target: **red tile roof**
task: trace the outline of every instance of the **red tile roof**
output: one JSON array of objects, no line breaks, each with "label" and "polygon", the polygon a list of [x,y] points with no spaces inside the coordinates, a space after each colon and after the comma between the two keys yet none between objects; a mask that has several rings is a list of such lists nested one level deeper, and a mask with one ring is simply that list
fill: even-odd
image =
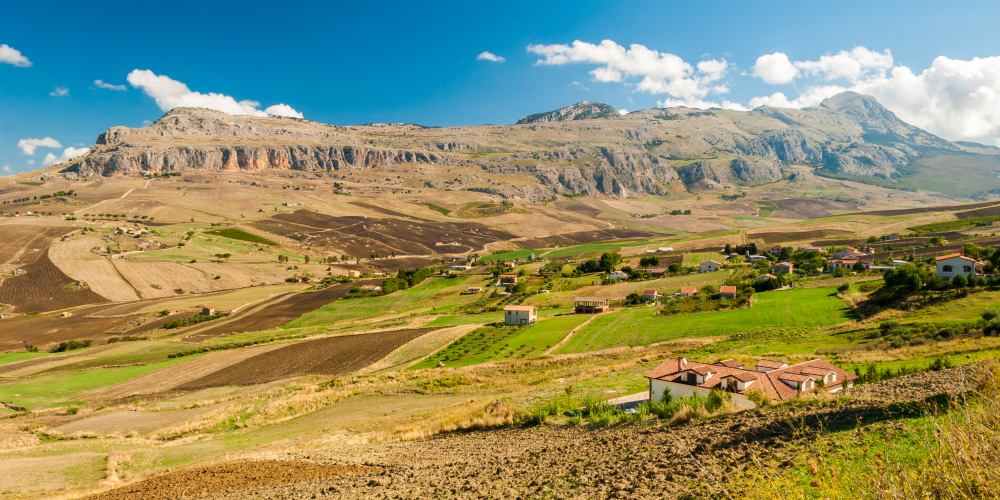
[{"label": "red tile roof", "polygon": [[972,258],[965,256],[960,253],[954,253],[950,254],[936,257],[936,261],[946,260],[948,259],[957,258],[968,261],[972,262],[976,262],[976,260]]},{"label": "red tile roof", "polygon": [[698,289],[695,287],[681,287],[680,292],[683,294],[687,294],[691,295],[696,294],[698,293]]},{"label": "red tile roof", "polygon": [[728,285],[724,285],[720,287],[720,293],[731,293],[735,294],[737,290],[737,286]]}]

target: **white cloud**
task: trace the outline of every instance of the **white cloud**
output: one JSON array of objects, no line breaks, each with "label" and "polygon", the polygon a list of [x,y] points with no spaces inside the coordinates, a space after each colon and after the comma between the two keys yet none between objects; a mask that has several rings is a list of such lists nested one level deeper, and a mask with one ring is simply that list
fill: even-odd
[{"label": "white cloud", "polygon": [[486,61],[490,62],[503,63],[506,59],[502,56],[500,56],[489,51],[483,51],[477,55],[476,60],[481,61]]},{"label": "white cloud", "polygon": [[49,94],[50,96],[57,97],[64,97],[70,95],[70,90],[65,87],[55,87]]},{"label": "white cloud", "polygon": [[63,150],[61,155],[57,156],[52,153],[47,153],[42,162],[44,166],[50,166],[68,161],[85,154],[89,152],[89,148],[75,147],[68,147]]},{"label": "white cloud", "polygon": [[32,65],[31,61],[16,49],[6,44],[0,44],[0,63],[9,64],[20,67],[28,67]]},{"label": "white cloud", "polygon": [[657,101],[657,105],[664,108],[675,107],[684,107],[702,109],[718,108],[741,111],[745,111],[748,109],[741,104],[730,100],[714,101],[699,99],[666,99]]},{"label": "white cloud", "polygon": [[127,90],[126,85],[122,84],[115,84],[109,83],[99,79],[93,81],[93,85],[98,88],[115,91],[123,91]]},{"label": "white cloud", "polygon": [[38,138],[22,139],[18,141],[17,146],[23,154],[30,156],[34,155],[37,148],[41,147],[50,148],[58,148],[62,147],[59,141],[51,137],[46,137],[44,138]]},{"label": "white cloud", "polygon": [[757,58],[753,68],[753,75],[759,78],[769,84],[784,84],[790,82],[799,74],[799,70],[791,62],[786,54],[778,52],[764,55]]},{"label": "white cloud", "polygon": [[621,116],[623,116],[629,113],[629,110],[624,108],[620,108],[622,109],[618,109],[618,114]]},{"label": "white cloud", "polygon": [[535,64],[541,66],[555,66],[571,64],[589,64],[598,66],[589,72],[596,82],[634,84],[636,90],[652,94],[664,94],[676,99],[691,101],[700,100],[720,89],[729,90],[723,85],[710,85],[724,77],[729,66],[727,61],[711,59],[700,61],[694,66],[675,54],[654,50],[640,44],[633,44],[626,48],[611,40],[604,40],[598,44],[576,40],[571,44],[531,45],[527,47],[528,52],[540,56]]},{"label": "white cloud", "polygon": [[294,116],[302,118],[302,114],[289,106],[284,104],[277,104],[262,110],[258,109],[261,103],[251,100],[237,100],[230,96],[218,93],[204,93],[193,91],[185,84],[164,75],[158,75],[149,70],[143,70],[135,69],[128,74],[127,81],[134,87],[140,89],[154,100],[163,112],[179,107],[198,107],[211,109],[235,115],[266,116],[271,114],[270,110],[281,114],[277,116]]},{"label": "white cloud", "polygon": [[[797,61],[792,64],[800,71],[795,77],[808,84],[794,98],[781,91],[751,99],[749,103],[752,108],[763,105],[798,108],[817,105],[825,98],[849,90],[873,96],[903,120],[950,140],[966,140],[1000,145],[1000,56],[980,57],[964,60],[940,56],[934,59],[928,68],[916,71],[906,66],[894,66],[891,51],[876,52],[861,46],[848,51],[842,51],[811,61]],[[767,81],[763,73],[759,74],[755,65],[755,76]]]},{"label": "white cloud", "polygon": [[265,108],[264,112],[271,116],[301,118],[303,118],[303,114],[290,106],[280,103]]},{"label": "white cloud", "polygon": [[3,173],[9,175],[13,173],[13,169],[8,165],[4,164],[2,168]]}]

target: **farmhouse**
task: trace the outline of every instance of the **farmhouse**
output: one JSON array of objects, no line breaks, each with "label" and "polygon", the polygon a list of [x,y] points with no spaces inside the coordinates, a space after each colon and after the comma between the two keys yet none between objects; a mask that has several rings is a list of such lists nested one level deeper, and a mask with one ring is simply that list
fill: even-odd
[{"label": "farmhouse", "polygon": [[461,272],[462,271],[466,271],[472,268],[473,267],[463,263],[458,263],[449,266],[449,270]]},{"label": "farmhouse", "polygon": [[789,262],[781,262],[772,266],[771,270],[773,274],[792,274],[794,269],[794,264]]},{"label": "farmhouse", "polygon": [[672,358],[659,365],[648,374],[650,401],[660,401],[667,391],[674,397],[686,397],[695,394],[707,395],[711,390],[720,390],[732,393],[732,401],[738,408],[752,408],[757,405],[747,396],[756,390],[770,401],[783,401],[796,398],[803,394],[816,392],[822,387],[832,394],[851,386],[856,376],[822,359],[816,359],[793,365],[771,360],[758,360],[755,367],[747,367],[737,360],[729,359],[712,364],[690,361],[685,358]]},{"label": "farmhouse", "polygon": [[516,274],[499,274],[499,285],[516,284],[518,279]]},{"label": "farmhouse", "polygon": [[609,307],[608,300],[607,298],[590,297],[579,297],[574,300],[574,309],[576,313],[583,314],[601,313],[607,311]]},{"label": "farmhouse", "polygon": [[657,290],[653,289],[646,289],[641,292],[642,299],[655,301],[659,299],[660,295]]},{"label": "farmhouse", "polygon": [[213,307],[209,306],[203,306],[201,309],[201,314],[204,315],[209,316],[213,315],[217,312],[216,311]]},{"label": "farmhouse", "polygon": [[649,273],[653,277],[663,277],[667,272],[667,268],[663,267],[652,267],[648,268],[640,268],[640,271],[644,271]]},{"label": "farmhouse", "polygon": [[689,287],[681,287],[679,294],[682,296],[692,296],[696,295],[700,292],[699,291],[696,287],[692,287],[688,286]]},{"label": "farmhouse", "polygon": [[758,276],[754,278],[755,283],[760,283],[773,280],[777,280],[777,275],[769,273],[765,273]]},{"label": "farmhouse", "polygon": [[620,271],[614,271],[608,274],[608,281],[619,281],[628,279],[628,274]]},{"label": "farmhouse", "polygon": [[727,298],[732,299],[736,298],[737,292],[737,287],[732,285],[724,285],[720,287],[720,298]]},{"label": "farmhouse", "polygon": [[504,317],[506,325],[525,325],[535,323],[537,316],[536,309],[534,306],[514,305],[509,305],[504,308]]},{"label": "farmhouse", "polygon": [[468,287],[460,293],[463,295],[472,295],[481,293],[483,289],[482,287]]},{"label": "farmhouse", "polygon": [[345,275],[349,278],[360,278],[361,274],[361,272],[357,270],[348,270]]},{"label": "farmhouse", "polygon": [[716,261],[712,260],[708,260],[700,263],[699,268],[699,272],[714,272],[720,270],[722,266],[722,264]]},{"label": "farmhouse", "polygon": [[981,264],[976,260],[958,253],[936,257],[936,274],[941,277],[950,279],[957,275],[962,275],[967,277],[971,277],[981,272]]}]

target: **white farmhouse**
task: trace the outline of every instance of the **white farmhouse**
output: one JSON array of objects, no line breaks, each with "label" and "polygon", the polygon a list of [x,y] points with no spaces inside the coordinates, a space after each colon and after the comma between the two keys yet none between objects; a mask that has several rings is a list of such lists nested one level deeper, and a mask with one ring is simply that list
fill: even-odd
[{"label": "white farmhouse", "polygon": [[708,260],[700,263],[699,268],[699,272],[714,272],[720,270],[722,266],[722,264],[716,261],[712,260]]},{"label": "white farmhouse", "polygon": [[534,323],[537,318],[536,308],[533,306],[515,305],[509,305],[504,308],[504,317],[506,325],[525,325]]},{"label": "white farmhouse", "polygon": [[976,260],[958,253],[936,257],[936,274],[940,277],[950,279],[957,275],[963,275],[967,277],[971,277],[976,274],[979,263]]}]

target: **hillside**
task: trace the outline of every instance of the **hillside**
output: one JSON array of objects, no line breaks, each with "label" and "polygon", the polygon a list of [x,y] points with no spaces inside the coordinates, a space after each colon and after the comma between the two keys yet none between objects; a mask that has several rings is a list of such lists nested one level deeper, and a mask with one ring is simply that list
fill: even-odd
[{"label": "hillside", "polygon": [[508,199],[547,200],[563,194],[603,195],[621,197],[764,184],[794,176],[792,166],[805,165],[818,174],[900,188],[929,190],[955,196],[988,197],[1000,193],[995,174],[1000,158],[993,149],[950,142],[903,122],[873,98],[849,92],[829,98],[817,107],[794,109],[763,107],[746,112],[720,109],[654,108],[622,115],[606,104],[584,102],[554,111],[527,116],[515,124],[447,127],[388,124],[340,127],[291,118],[261,118],[229,115],[204,109],[176,108],[145,128],[112,127],[100,136],[89,154],[62,166],[57,172],[70,177],[129,176],[199,169],[217,171],[326,173],[347,180],[360,170],[384,170],[404,181],[420,182],[428,188],[477,191]]}]

